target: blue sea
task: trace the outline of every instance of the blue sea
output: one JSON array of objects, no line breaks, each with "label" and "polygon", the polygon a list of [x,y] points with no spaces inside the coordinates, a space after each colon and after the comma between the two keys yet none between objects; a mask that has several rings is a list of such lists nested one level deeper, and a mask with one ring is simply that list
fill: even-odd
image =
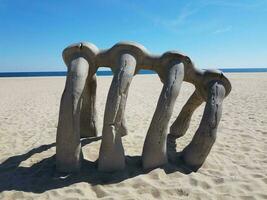
[{"label": "blue sea", "polygon": [[[47,72],[0,72],[0,77],[34,77],[53,76],[66,76],[66,71],[49,71]],[[223,69],[218,69],[226,73],[252,73],[267,72],[267,68],[221,68]],[[97,71],[97,76],[111,76],[113,72],[109,71]],[[139,74],[155,74],[155,72],[150,70],[141,70],[140,69]]]}]

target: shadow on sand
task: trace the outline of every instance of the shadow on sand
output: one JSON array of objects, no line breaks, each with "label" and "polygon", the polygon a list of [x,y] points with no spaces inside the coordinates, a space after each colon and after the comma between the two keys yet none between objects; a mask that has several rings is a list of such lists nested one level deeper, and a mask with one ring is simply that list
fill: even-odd
[{"label": "shadow on sand", "polygon": [[[49,149],[55,147],[55,143],[52,143],[35,148],[24,154],[11,157],[2,163],[0,165],[0,192],[13,190],[37,193],[41,193],[53,189],[65,187],[74,184],[74,183],[85,182],[92,185],[117,183],[136,176],[150,172],[152,170],[143,170],[141,163],[141,156],[126,156],[126,166],[124,170],[112,173],[99,172],[97,169],[97,161],[93,162],[87,160],[83,160],[81,171],[79,173],[65,174],[57,173],[55,169],[55,155],[48,158],[46,158],[30,167],[20,167],[20,163],[28,159],[36,153],[40,153]],[[180,153],[174,152],[176,155],[172,154],[173,161],[161,168],[168,174],[178,171],[185,174],[191,173],[182,162],[180,158]],[[92,143],[101,139],[101,136],[96,138],[90,138],[81,140],[82,146]]]}]

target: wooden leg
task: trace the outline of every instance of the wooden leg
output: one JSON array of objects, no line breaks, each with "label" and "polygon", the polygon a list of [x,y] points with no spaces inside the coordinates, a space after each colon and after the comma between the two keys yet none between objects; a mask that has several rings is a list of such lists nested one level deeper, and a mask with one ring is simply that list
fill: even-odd
[{"label": "wooden leg", "polygon": [[194,111],[203,103],[203,99],[202,98],[197,92],[198,91],[194,91],[194,92],[190,97],[182,109],[174,123],[171,125],[170,130],[170,135],[174,137],[172,138],[178,138],[183,136],[186,132],[189,127],[191,119],[192,116]]},{"label": "wooden leg", "polygon": [[85,85],[89,69],[89,63],[82,57],[80,57],[75,59],[70,63],[65,87],[61,100],[59,118],[57,131],[56,146],[56,167],[58,171],[63,172],[70,172],[79,171],[82,157],[82,155],[80,140],[80,112],[81,96],[83,92]]},{"label": "wooden leg", "polygon": [[[128,135],[128,129],[126,123],[126,121],[124,113],[122,113],[122,120],[120,126],[119,124],[120,128],[119,126],[118,131],[122,137]],[[113,76],[116,72],[116,69],[112,69]],[[128,96],[128,90],[127,93],[124,95]]]},{"label": "wooden leg", "polygon": [[96,91],[97,85],[96,74],[92,76],[87,78],[86,84],[84,90],[82,97],[82,104],[80,120],[80,129],[81,137],[94,137],[98,136],[97,118],[96,103]]},{"label": "wooden leg", "polygon": [[182,158],[187,166],[194,171],[196,171],[201,167],[209,153],[216,139],[217,128],[221,117],[222,109],[222,104],[225,94],[225,90],[224,86],[217,82],[210,83],[208,94],[208,96],[202,119],[200,125],[193,138],[189,145],[183,150],[182,154]]},{"label": "wooden leg", "polygon": [[119,67],[115,73],[108,95],[105,111],[104,120],[103,130],[102,141],[99,154],[98,167],[99,171],[114,171],[123,169],[125,166],[125,162],[124,151],[122,143],[120,130],[123,120],[123,116],[126,104],[127,96],[129,87],[135,72],[136,62],[135,58],[131,55],[126,53],[121,55],[120,60]]},{"label": "wooden leg", "polygon": [[143,149],[142,158],[143,168],[145,169],[158,167],[165,164],[167,161],[166,143],[167,135],[167,130],[169,121],[172,114],[173,109],[175,101],[179,93],[180,89],[184,76],[184,65],[180,62],[176,62],[168,66],[166,80],[164,81],[164,85],[160,95],[154,115],[152,120],[145,140]]}]

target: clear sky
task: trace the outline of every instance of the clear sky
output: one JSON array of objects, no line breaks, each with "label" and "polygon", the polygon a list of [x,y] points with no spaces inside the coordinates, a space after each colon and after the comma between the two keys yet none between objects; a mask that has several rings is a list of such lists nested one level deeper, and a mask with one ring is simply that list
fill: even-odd
[{"label": "clear sky", "polygon": [[179,50],[189,55],[199,68],[212,68],[267,67],[267,0],[142,0],[97,0],[93,1],[83,0],[0,0],[0,72],[15,71],[61,71],[66,69],[62,61],[61,52],[68,44],[84,41],[92,42],[100,48],[109,48],[119,41],[135,41],[141,43],[151,52],[160,54],[168,50]]}]

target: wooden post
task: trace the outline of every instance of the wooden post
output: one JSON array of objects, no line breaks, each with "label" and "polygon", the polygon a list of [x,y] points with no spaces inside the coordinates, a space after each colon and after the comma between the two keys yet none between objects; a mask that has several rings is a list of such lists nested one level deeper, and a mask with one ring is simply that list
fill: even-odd
[{"label": "wooden post", "polygon": [[164,80],[164,85],[160,95],[154,115],[152,120],[144,143],[142,157],[143,168],[145,169],[158,167],[165,164],[167,161],[166,143],[167,135],[167,130],[169,121],[172,114],[175,101],[179,93],[180,89],[184,76],[184,65],[179,61],[175,61],[168,66],[166,70],[167,75],[166,76],[166,80]]},{"label": "wooden post", "polygon": [[68,67],[68,71],[66,83],[64,91],[61,99],[58,125],[56,143],[56,167],[58,171],[63,172],[70,172],[79,171],[82,157],[82,155],[80,140],[80,116],[81,98],[85,85],[89,69],[89,65],[86,59],[82,57],[78,57],[71,61]]},{"label": "wooden post", "polygon": [[114,171],[123,169],[125,166],[125,162],[124,151],[121,139],[121,132],[120,130],[122,125],[124,113],[127,97],[129,87],[131,82],[134,75],[136,64],[136,60],[131,54],[125,53],[120,56],[119,63],[119,67],[116,71],[110,87],[106,104],[104,119],[102,141],[99,154],[98,167],[99,171]]},{"label": "wooden post", "polygon": [[202,104],[204,100],[202,98],[197,92],[198,91],[194,91],[194,92],[190,97],[182,109],[174,123],[171,125],[170,130],[170,135],[174,137],[172,138],[178,138],[183,136],[186,132],[189,127],[191,119],[192,116],[194,111]]},{"label": "wooden post", "polygon": [[83,94],[82,95],[82,105],[80,117],[80,131],[81,137],[95,137],[99,135],[98,130],[97,124],[97,120],[96,101],[96,93],[97,83],[96,76],[95,74],[92,76],[88,77],[86,83]]},{"label": "wooden post", "polygon": [[202,119],[200,125],[193,138],[189,145],[183,150],[182,154],[182,158],[187,166],[194,171],[196,171],[201,167],[209,153],[216,139],[216,134],[218,125],[221,117],[222,111],[222,103],[225,96],[225,89],[223,85],[217,82],[211,82],[208,89],[208,95],[207,100]]}]

